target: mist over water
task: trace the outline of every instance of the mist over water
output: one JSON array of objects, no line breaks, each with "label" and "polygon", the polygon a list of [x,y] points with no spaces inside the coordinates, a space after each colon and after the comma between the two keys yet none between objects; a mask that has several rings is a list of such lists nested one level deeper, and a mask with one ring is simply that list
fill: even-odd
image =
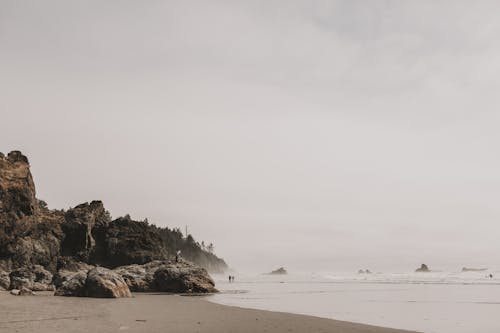
[{"label": "mist over water", "polygon": [[496,268],[499,254],[500,178],[498,91],[500,63],[498,40],[500,24],[496,16],[500,5],[494,2],[436,1],[237,1],[158,1],[139,3],[127,1],[3,1],[0,5],[0,110],[1,114],[0,151],[19,149],[29,157],[39,196],[53,208],[65,208],[98,198],[114,217],[126,214],[164,226],[185,228],[198,240],[215,244],[215,252],[237,271],[261,273],[283,266],[293,272],[352,272],[367,268],[375,272],[411,272],[423,262],[435,270],[458,271],[462,266]]}]

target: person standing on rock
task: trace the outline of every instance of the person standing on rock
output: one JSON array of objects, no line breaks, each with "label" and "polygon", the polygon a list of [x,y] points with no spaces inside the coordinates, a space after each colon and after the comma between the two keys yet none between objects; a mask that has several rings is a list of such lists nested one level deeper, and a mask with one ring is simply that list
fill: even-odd
[{"label": "person standing on rock", "polygon": [[175,259],[176,263],[179,263],[180,260],[181,250],[178,250],[176,253]]}]

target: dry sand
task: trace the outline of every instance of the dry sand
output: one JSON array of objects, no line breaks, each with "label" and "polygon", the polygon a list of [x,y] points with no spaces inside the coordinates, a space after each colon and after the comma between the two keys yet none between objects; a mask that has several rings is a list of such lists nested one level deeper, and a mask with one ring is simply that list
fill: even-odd
[{"label": "dry sand", "polygon": [[154,294],[134,294],[134,298],[114,299],[103,299],[56,297],[48,293],[41,293],[36,296],[13,296],[5,292],[0,292],[0,332],[34,332],[41,333],[94,332],[98,333],[117,332],[210,332],[218,333],[233,332],[322,332],[349,333],[401,333],[409,331],[396,330],[300,315],[238,308],[220,305],[209,302],[203,297],[189,297],[176,295]]}]

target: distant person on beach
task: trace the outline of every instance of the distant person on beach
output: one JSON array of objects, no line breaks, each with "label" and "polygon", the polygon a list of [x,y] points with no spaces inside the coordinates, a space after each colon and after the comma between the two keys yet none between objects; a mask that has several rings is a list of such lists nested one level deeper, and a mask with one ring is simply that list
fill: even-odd
[{"label": "distant person on beach", "polygon": [[179,249],[176,253],[175,260],[177,264],[180,260],[181,251]]},{"label": "distant person on beach", "polygon": [[489,278],[492,279],[493,277],[493,275],[491,274],[489,274]]},{"label": "distant person on beach", "polygon": [[229,283],[233,282],[232,281],[232,277],[230,274],[228,277]]}]

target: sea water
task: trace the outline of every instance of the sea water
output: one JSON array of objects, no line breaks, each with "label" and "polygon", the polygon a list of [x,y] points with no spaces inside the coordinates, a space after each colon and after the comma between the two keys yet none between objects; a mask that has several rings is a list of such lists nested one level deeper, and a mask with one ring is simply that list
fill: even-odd
[{"label": "sea water", "polygon": [[236,275],[235,283],[229,283],[227,277],[217,276],[216,283],[221,293],[211,296],[210,300],[217,303],[233,306],[310,315],[327,318],[430,333],[500,333],[500,272],[493,271],[481,272],[451,272],[405,273],[342,274],[324,273],[274,276],[270,275]]}]

